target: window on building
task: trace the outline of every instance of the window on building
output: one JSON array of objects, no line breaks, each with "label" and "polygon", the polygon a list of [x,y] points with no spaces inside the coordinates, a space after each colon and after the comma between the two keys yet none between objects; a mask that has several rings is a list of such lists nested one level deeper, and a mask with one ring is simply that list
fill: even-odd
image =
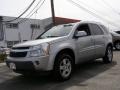
[{"label": "window on building", "polygon": [[10,48],[13,46],[13,42],[11,41],[7,41],[7,47]]},{"label": "window on building", "polygon": [[13,41],[13,45],[18,44],[20,42],[18,41]]},{"label": "window on building", "polygon": [[29,41],[27,40],[23,40],[23,42]]},{"label": "window on building", "polygon": [[31,29],[40,29],[40,25],[34,24],[32,24],[30,25]]},{"label": "window on building", "polygon": [[7,23],[6,25],[6,29],[7,28],[17,29],[18,28],[18,24],[16,23]]}]

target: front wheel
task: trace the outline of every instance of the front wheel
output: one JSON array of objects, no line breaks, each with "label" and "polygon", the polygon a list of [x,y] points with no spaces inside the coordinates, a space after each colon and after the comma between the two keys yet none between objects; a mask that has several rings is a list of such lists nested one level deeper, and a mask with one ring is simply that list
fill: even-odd
[{"label": "front wheel", "polygon": [[105,55],[103,58],[103,62],[106,63],[111,63],[113,59],[113,50],[112,46],[108,46],[106,50]]},{"label": "front wheel", "polygon": [[63,54],[60,54],[57,58],[55,62],[54,69],[54,74],[56,78],[56,79],[64,81],[64,80],[68,80],[71,76],[73,68],[73,60],[72,56],[66,53],[61,53]]}]

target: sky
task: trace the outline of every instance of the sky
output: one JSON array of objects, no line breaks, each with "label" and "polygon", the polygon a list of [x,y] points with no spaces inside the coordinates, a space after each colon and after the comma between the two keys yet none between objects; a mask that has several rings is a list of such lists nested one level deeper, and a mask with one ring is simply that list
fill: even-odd
[{"label": "sky", "polygon": [[[70,0],[54,0],[55,10],[55,16],[63,17],[68,18],[76,19],[81,20],[96,21],[101,22],[112,29],[119,29],[120,31],[120,10],[119,3],[120,5],[120,0],[72,0],[77,3],[86,9],[90,11],[96,13],[94,14],[99,15],[96,17],[93,15],[87,12],[87,11],[80,8],[71,3],[70,4]],[[7,16],[11,16],[18,17],[29,5],[33,0],[0,0],[0,15]],[[50,0],[46,0],[44,4],[42,6],[31,18],[39,19],[43,19],[46,18],[51,17],[51,11],[50,4]],[[26,14],[22,16],[24,18],[34,7],[39,1],[40,0],[36,0],[32,7],[30,9]]]}]

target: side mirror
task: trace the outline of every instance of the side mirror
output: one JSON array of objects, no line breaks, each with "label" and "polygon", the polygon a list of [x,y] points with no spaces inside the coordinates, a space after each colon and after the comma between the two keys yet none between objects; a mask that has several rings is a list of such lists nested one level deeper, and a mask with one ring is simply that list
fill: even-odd
[{"label": "side mirror", "polygon": [[76,35],[75,33],[75,37],[77,38],[85,36],[87,36],[87,33],[84,31],[78,31]]}]

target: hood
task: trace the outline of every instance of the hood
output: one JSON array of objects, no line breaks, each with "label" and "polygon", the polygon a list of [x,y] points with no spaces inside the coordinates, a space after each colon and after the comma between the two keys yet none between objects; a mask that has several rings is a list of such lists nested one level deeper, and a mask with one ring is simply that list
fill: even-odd
[{"label": "hood", "polygon": [[58,37],[54,38],[49,38],[43,39],[33,40],[22,43],[17,44],[12,47],[22,47],[33,46],[38,45],[44,43],[51,43],[49,44],[57,42],[61,40],[62,40],[62,42],[64,37]]}]

